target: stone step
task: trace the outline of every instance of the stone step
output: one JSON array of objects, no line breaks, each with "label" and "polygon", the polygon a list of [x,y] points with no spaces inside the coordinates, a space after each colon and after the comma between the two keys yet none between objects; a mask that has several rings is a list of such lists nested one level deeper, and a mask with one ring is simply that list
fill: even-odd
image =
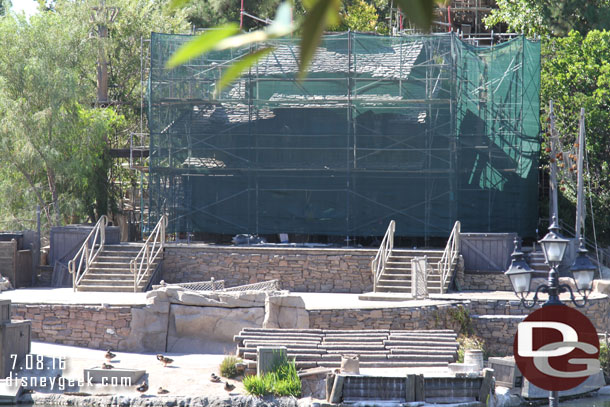
[{"label": "stone step", "polygon": [[[404,361],[397,361],[389,360],[382,362],[376,362],[364,361],[359,363],[359,368],[406,368],[429,367],[446,367],[448,362],[432,362],[418,361],[414,362]],[[328,361],[323,361],[321,362],[317,362],[317,366],[331,368],[340,368],[342,362]],[[298,363],[296,368],[299,368]]]},{"label": "stone step", "polygon": [[[325,332],[351,332],[346,330],[334,330],[312,329],[299,329],[295,328],[291,329],[289,328],[285,329],[281,328],[266,328],[246,327],[241,330],[242,333],[251,332],[255,332],[263,334],[266,333],[281,333],[279,334],[288,333],[293,333],[316,334],[322,334]],[[357,331],[360,332],[376,332],[378,331],[372,330]]]},{"label": "stone step", "polygon": [[320,335],[303,333],[303,334],[295,332],[293,333],[287,332],[283,334],[277,333],[257,333],[243,332],[241,335],[236,335],[232,338],[235,340],[250,339],[290,339],[294,338],[298,340],[305,340],[309,341],[313,340],[322,341],[322,336]]},{"label": "stone step", "polygon": [[99,258],[90,265],[92,266],[96,266],[104,268],[129,268],[132,258],[125,258],[124,261],[106,261],[105,259],[101,259],[101,261]]},{"label": "stone step", "polygon": [[410,293],[411,289],[410,285],[408,286],[397,286],[381,285],[377,285],[375,289],[379,292],[397,292]]},{"label": "stone step", "polygon": [[[80,281],[79,288],[81,285],[92,286],[125,286],[130,285],[132,288],[134,282],[133,277],[131,280],[125,279],[121,280],[115,279],[110,280],[106,280],[98,279],[100,280],[92,279],[88,279],[85,277]],[[140,284],[140,286],[145,286],[148,282],[144,280]]]},{"label": "stone step", "polygon": [[322,338],[322,343],[326,343],[330,344],[338,342],[355,341],[359,343],[367,343],[372,342],[383,343],[383,341],[388,339],[387,335],[383,336],[326,336]]},{"label": "stone step", "polygon": [[260,341],[250,340],[252,341],[247,340],[242,343],[244,347],[251,348],[255,348],[258,346],[271,346],[275,347],[284,346],[288,348],[295,349],[299,348],[312,349],[317,349],[319,344],[320,343],[302,342],[298,342],[276,341]]},{"label": "stone step", "polygon": [[457,334],[446,333],[448,334],[442,333],[403,333],[399,334],[393,334],[389,335],[388,340],[408,340],[414,337],[421,337],[423,336],[429,338],[435,338],[450,339],[455,342],[457,338]]},{"label": "stone step", "polygon": [[402,341],[386,341],[385,346],[389,349],[395,349],[393,348],[399,349],[403,347],[412,346],[443,346],[447,347],[449,346],[457,348],[458,344],[455,342],[434,341],[428,340],[412,340],[406,341],[408,340]]},{"label": "stone step", "polygon": [[133,280],[134,276],[131,272],[128,271],[123,273],[98,273],[91,270],[83,277],[83,281],[91,279],[92,280],[129,280],[129,279]]},{"label": "stone step", "polygon": [[452,346],[457,344],[456,339],[450,337],[428,336],[421,335],[419,336],[414,335],[407,337],[393,338],[383,341],[384,344],[388,346],[409,346],[409,342],[426,342],[430,344],[435,346],[441,344],[447,344],[447,346],[451,345]]},{"label": "stone step", "polygon": [[[134,292],[133,284],[129,285],[115,286],[100,286],[84,285],[80,285],[77,287],[77,291],[85,291],[108,292]],[[141,286],[138,291],[141,292],[144,290],[145,286]]]},{"label": "stone step", "polygon": [[320,343],[322,338],[307,337],[291,335],[281,336],[267,336],[263,337],[254,335],[236,335],[233,340],[240,341],[271,341],[300,342],[307,343],[311,342]]},{"label": "stone step", "polygon": [[[454,360],[453,356],[445,355],[394,355],[381,352],[373,354],[360,354],[358,355],[360,363],[367,362],[376,362],[380,363],[387,362],[417,362],[432,363],[443,362],[448,363]],[[315,361],[321,363],[332,361],[341,362],[343,355],[339,354],[323,354],[321,355],[287,352],[287,357],[296,361]],[[245,352],[242,357],[249,360],[257,360],[257,352]]]},{"label": "stone step", "polygon": [[370,344],[348,343],[338,343],[336,344],[323,344],[319,345],[320,350],[321,349],[335,350],[339,351],[340,350],[350,354],[352,353],[356,353],[360,350],[383,350],[386,348],[381,344]]}]

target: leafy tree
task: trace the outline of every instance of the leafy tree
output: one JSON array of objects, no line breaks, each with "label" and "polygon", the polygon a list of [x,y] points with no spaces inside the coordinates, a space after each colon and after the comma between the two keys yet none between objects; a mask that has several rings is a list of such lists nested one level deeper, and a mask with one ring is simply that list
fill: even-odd
[{"label": "leafy tree", "polygon": [[593,0],[589,1],[575,0],[552,1],[548,0],[497,0],[497,8],[484,20],[487,26],[491,27],[504,23],[508,26],[508,31],[521,32],[529,36],[536,34],[543,35],[549,34],[560,35],[565,35],[572,29],[584,34],[593,29],[605,29],[610,28],[610,0]]},{"label": "leafy tree", "polygon": [[[591,191],[587,192],[593,203],[598,237],[603,236],[607,244],[610,231],[610,111],[608,107],[610,102],[610,32],[594,30],[585,35],[572,30],[567,37],[554,38],[544,42],[542,50],[541,97],[544,112],[543,121],[548,115],[548,102],[551,98],[555,104],[556,125],[563,145],[569,147],[575,143],[578,132],[578,121],[581,107],[586,108],[586,145],[590,172],[584,174],[591,186]],[[565,176],[562,194],[572,205],[561,216],[568,219],[572,217],[576,186],[570,178]]]},{"label": "leafy tree", "polygon": [[1,16],[5,15],[9,8],[10,8],[11,4],[10,0],[0,0],[0,16]]},{"label": "leafy tree", "polygon": [[377,9],[374,5],[362,0],[356,0],[343,4],[343,9],[340,14],[341,16],[341,21],[337,25],[329,27],[329,30],[336,31],[347,31],[348,29],[353,31],[370,32],[387,33],[388,29],[388,25],[381,21]]},{"label": "leafy tree", "polygon": [[[31,218],[37,203],[42,207],[49,224],[59,224],[65,221],[81,221],[88,217],[93,220],[114,209],[119,193],[112,187],[121,182],[129,182],[132,175],[108,156],[109,147],[127,147],[130,133],[139,130],[140,114],[140,60],[142,37],[147,38],[151,31],[184,31],[189,28],[183,12],[167,13],[163,1],[133,0],[106,1],[106,5],[120,7],[120,13],[109,27],[109,38],[101,39],[95,35],[95,27],[90,21],[91,8],[100,4],[97,0],[72,1],[56,0],[28,21],[22,17],[8,16],[0,21],[0,38],[4,39],[0,52],[0,161],[8,164],[0,167],[0,219],[13,225],[20,218]],[[96,64],[100,50],[109,62],[110,106],[102,109],[93,107],[96,97]],[[66,214],[75,215],[71,220]]]}]

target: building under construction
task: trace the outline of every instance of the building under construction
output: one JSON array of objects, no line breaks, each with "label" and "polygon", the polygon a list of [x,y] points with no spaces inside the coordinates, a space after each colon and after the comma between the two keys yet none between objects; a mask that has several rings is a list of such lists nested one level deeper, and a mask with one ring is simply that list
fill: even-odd
[{"label": "building under construction", "polygon": [[534,236],[537,222],[539,130],[540,46],[522,37],[492,47],[476,48],[459,40],[454,34],[379,36],[351,32],[325,36],[303,82],[297,80],[299,47],[297,39],[279,39],[266,44],[275,50],[213,99],[216,83],[222,71],[253,48],[211,52],[173,70],[165,70],[165,62],[191,36],[152,34],[148,103],[150,135],[149,185],[151,225],[162,214],[168,214],[170,232],[234,234],[240,233],[263,234],[288,233],[347,236],[382,236],[390,220],[396,220],[396,236],[447,237],[457,219],[465,232],[517,232],[522,236]]}]

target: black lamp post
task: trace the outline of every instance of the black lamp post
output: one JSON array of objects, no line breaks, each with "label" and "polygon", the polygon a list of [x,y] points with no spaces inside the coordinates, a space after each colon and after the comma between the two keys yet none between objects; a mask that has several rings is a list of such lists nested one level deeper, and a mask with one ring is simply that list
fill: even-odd
[{"label": "black lamp post", "polygon": [[553,221],[546,236],[539,241],[544,253],[546,262],[550,267],[547,284],[542,284],[537,287],[532,300],[528,301],[527,296],[531,293],[530,288],[531,279],[534,272],[527,264],[524,259],[524,254],[520,251],[517,240],[515,244],[515,250],[511,256],[512,260],[510,267],[505,273],[509,278],[516,294],[525,308],[531,308],[540,302],[538,296],[540,292],[548,294],[548,298],[541,306],[554,305],[565,305],[559,298],[560,293],[569,292],[571,302],[578,307],[584,307],[591,290],[596,268],[586,255],[587,251],[581,238],[577,257],[570,269],[574,279],[577,291],[582,298],[577,299],[571,287],[566,284],[559,284],[559,278],[557,270],[563,259],[570,240],[563,237],[559,232],[555,217],[553,217]]},{"label": "black lamp post", "polygon": [[[512,260],[509,268],[505,273],[509,278],[516,294],[525,308],[533,308],[539,301],[538,292],[548,293],[548,299],[541,306],[556,305],[565,305],[559,298],[560,293],[569,292],[571,302],[577,307],[584,307],[592,288],[596,268],[586,255],[587,251],[581,236],[578,255],[570,269],[572,275],[574,279],[577,291],[581,298],[579,303],[571,287],[566,284],[559,284],[557,268],[563,260],[569,240],[560,235],[555,216],[554,217],[548,233],[539,242],[542,246],[546,262],[550,267],[547,284],[541,284],[536,288],[533,299],[528,302],[527,297],[531,292],[530,285],[533,271],[525,261],[524,256],[519,247],[518,240],[515,238],[515,249],[511,256]],[[558,391],[549,391],[549,407],[558,407]]]}]

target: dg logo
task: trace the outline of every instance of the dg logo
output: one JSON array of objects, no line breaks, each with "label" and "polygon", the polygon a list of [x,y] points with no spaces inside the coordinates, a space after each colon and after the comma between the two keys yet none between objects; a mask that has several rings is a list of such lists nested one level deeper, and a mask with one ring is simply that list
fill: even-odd
[{"label": "dg logo", "polygon": [[600,365],[598,358],[599,354],[599,342],[596,329],[587,317],[578,311],[566,306],[554,305],[543,307],[530,314],[524,321],[520,323],[514,341],[514,353],[516,363],[524,377],[541,389],[552,391],[560,391],[572,389],[585,381],[587,377],[599,371]]}]

